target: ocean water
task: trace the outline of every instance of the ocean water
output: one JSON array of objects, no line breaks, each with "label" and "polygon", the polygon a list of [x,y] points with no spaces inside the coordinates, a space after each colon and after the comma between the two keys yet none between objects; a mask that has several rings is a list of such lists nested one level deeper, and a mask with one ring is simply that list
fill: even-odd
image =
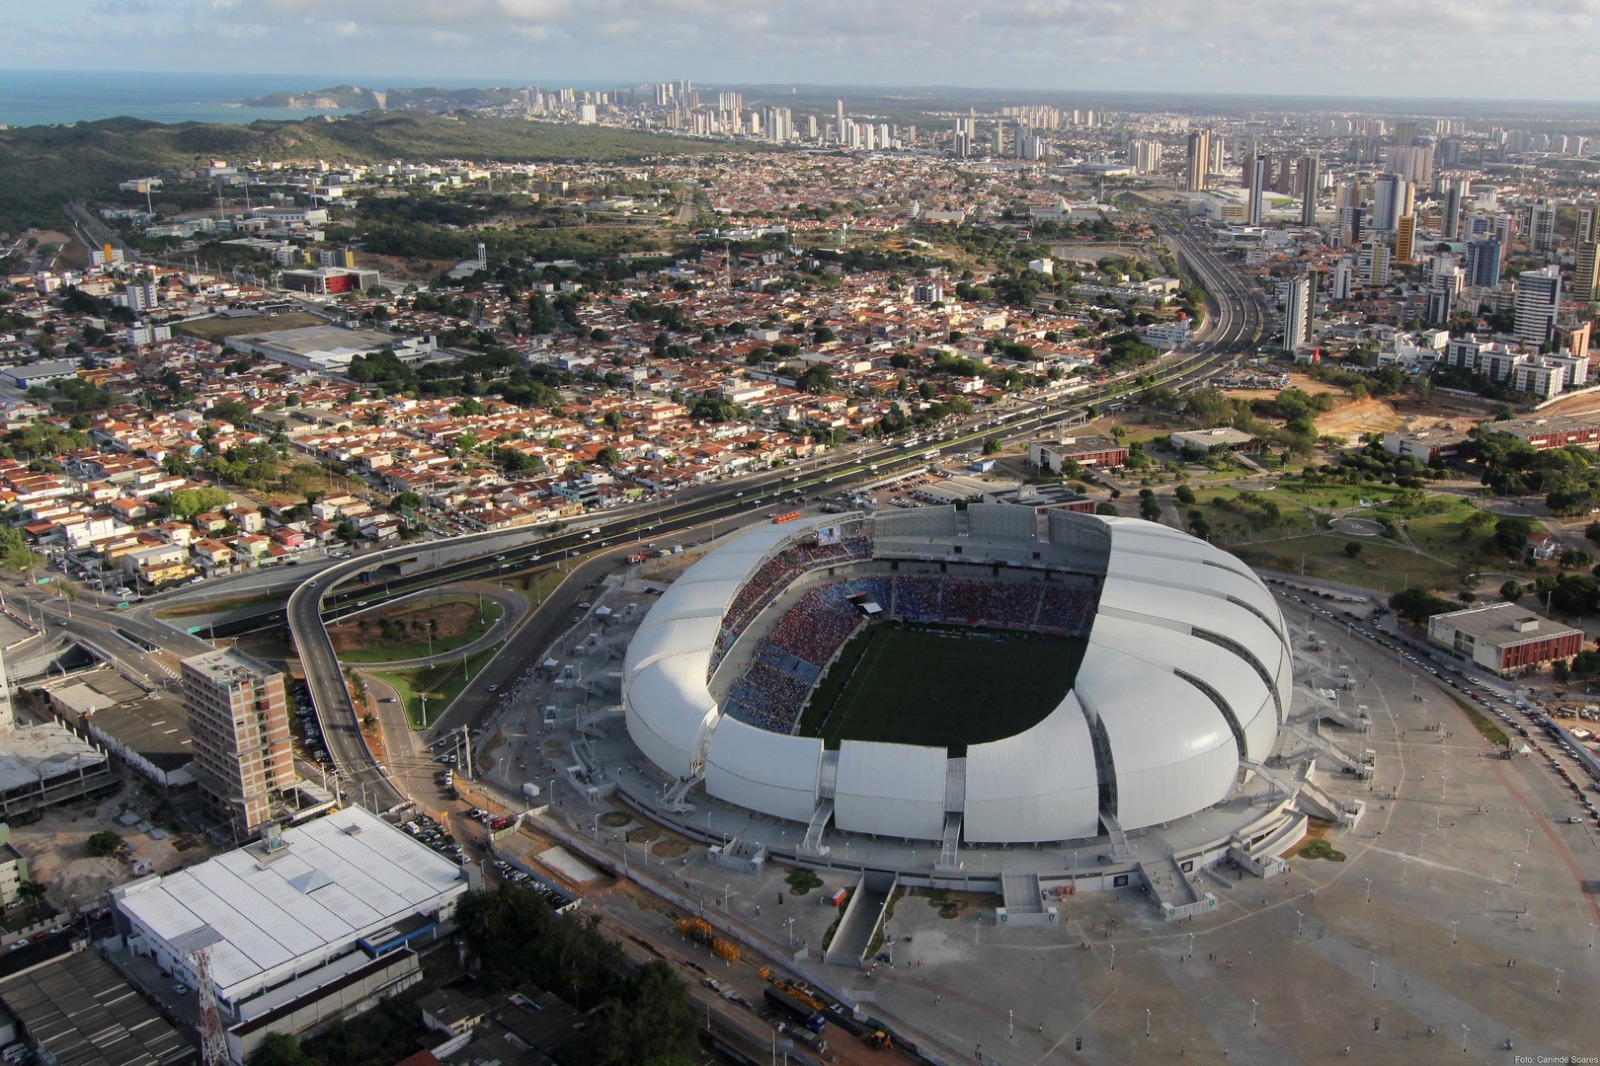
[{"label": "ocean water", "polygon": [[0,72],[0,125],[19,126],[68,123],[124,116],[166,123],[199,122],[246,123],[261,119],[299,119],[319,112],[291,109],[245,108],[238,101],[279,91],[302,91],[325,87],[345,79],[317,79],[304,76],[36,70],[4,70]]}]

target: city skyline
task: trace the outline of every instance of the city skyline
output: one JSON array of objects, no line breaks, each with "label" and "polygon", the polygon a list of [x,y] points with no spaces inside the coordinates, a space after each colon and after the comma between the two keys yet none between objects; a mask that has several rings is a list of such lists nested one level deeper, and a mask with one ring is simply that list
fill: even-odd
[{"label": "city skyline", "polygon": [[1538,64],[1554,39],[1577,44],[1600,35],[1589,6],[1549,5],[1515,9],[1484,3],[1457,3],[1444,10],[1404,4],[1347,25],[1310,7],[1279,9],[1275,18],[1223,19],[1207,4],[1026,3],[1014,0],[979,5],[821,2],[802,5],[780,0],[755,5],[712,0],[572,4],[563,0],[477,0],[440,7],[411,0],[379,5],[363,0],[329,9],[294,0],[151,3],[146,0],[67,0],[0,15],[0,68],[262,73],[371,79],[464,78],[503,82],[699,80],[716,83],[906,86],[1169,93],[1336,95],[1358,88],[1361,97],[1579,101],[1593,97],[1600,75],[1581,64]]}]

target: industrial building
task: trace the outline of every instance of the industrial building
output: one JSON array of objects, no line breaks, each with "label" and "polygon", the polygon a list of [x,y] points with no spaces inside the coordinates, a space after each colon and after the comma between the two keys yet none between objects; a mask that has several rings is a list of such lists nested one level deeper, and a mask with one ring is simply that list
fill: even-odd
[{"label": "industrial building", "polygon": [[203,952],[235,1062],[242,1061],[274,1032],[297,1033],[357,1012],[421,979],[416,947],[436,939],[468,887],[466,870],[375,815],[353,806],[178,872],[134,881],[112,889],[115,926],[129,952],[152,958],[164,972],[192,987],[199,987],[198,956]]},{"label": "industrial building", "polygon": [[109,794],[119,786],[106,755],[55,722],[19,728],[5,736],[0,755],[0,820],[13,823],[35,822],[45,809],[62,804]]},{"label": "industrial building", "polygon": [[1429,640],[1482,668],[1504,676],[1556,660],[1569,659],[1583,649],[1584,635],[1582,631],[1556,623],[1514,603],[1495,603],[1432,616],[1428,625]]},{"label": "industrial building", "polygon": [[[0,1034],[32,1050],[35,1061],[63,1066],[179,1066],[200,1060],[195,1045],[108,963],[91,951],[74,952],[0,981],[0,1025]],[[17,1061],[8,1055],[5,1062]]]}]

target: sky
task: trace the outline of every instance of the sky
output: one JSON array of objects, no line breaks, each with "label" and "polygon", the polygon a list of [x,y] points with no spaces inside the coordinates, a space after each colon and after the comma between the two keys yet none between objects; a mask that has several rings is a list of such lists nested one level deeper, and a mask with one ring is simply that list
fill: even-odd
[{"label": "sky", "polygon": [[713,84],[936,85],[1023,89],[1571,100],[1600,98],[1600,66],[1584,59],[1600,44],[1600,0],[1283,0],[1269,4],[1224,0],[50,0],[0,0],[0,68],[242,72],[313,76],[320,83],[479,79],[484,84],[632,83],[684,79]]}]

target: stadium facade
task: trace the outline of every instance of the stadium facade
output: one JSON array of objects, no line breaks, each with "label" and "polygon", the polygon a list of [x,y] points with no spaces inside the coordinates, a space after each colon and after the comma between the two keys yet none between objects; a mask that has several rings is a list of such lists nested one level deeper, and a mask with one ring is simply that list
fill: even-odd
[{"label": "stadium facade", "polygon": [[[1264,584],[1239,560],[1182,532],[1147,522],[997,504],[913,510],[876,516],[836,515],[753,528],[707,554],[664,592],[640,625],[623,662],[624,709],[630,739],[668,779],[662,794],[681,798],[697,783],[719,801],[808,826],[807,840],[829,829],[907,839],[994,844],[1079,840],[1171,822],[1227,799],[1270,754],[1292,699],[1292,656],[1288,627]],[[797,735],[800,706],[851,635],[883,619],[1070,634],[1087,640],[1083,661],[1064,699],[1030,727],[1000,739],[958,747],[845,739],[831,751],[818,736]]]}]

